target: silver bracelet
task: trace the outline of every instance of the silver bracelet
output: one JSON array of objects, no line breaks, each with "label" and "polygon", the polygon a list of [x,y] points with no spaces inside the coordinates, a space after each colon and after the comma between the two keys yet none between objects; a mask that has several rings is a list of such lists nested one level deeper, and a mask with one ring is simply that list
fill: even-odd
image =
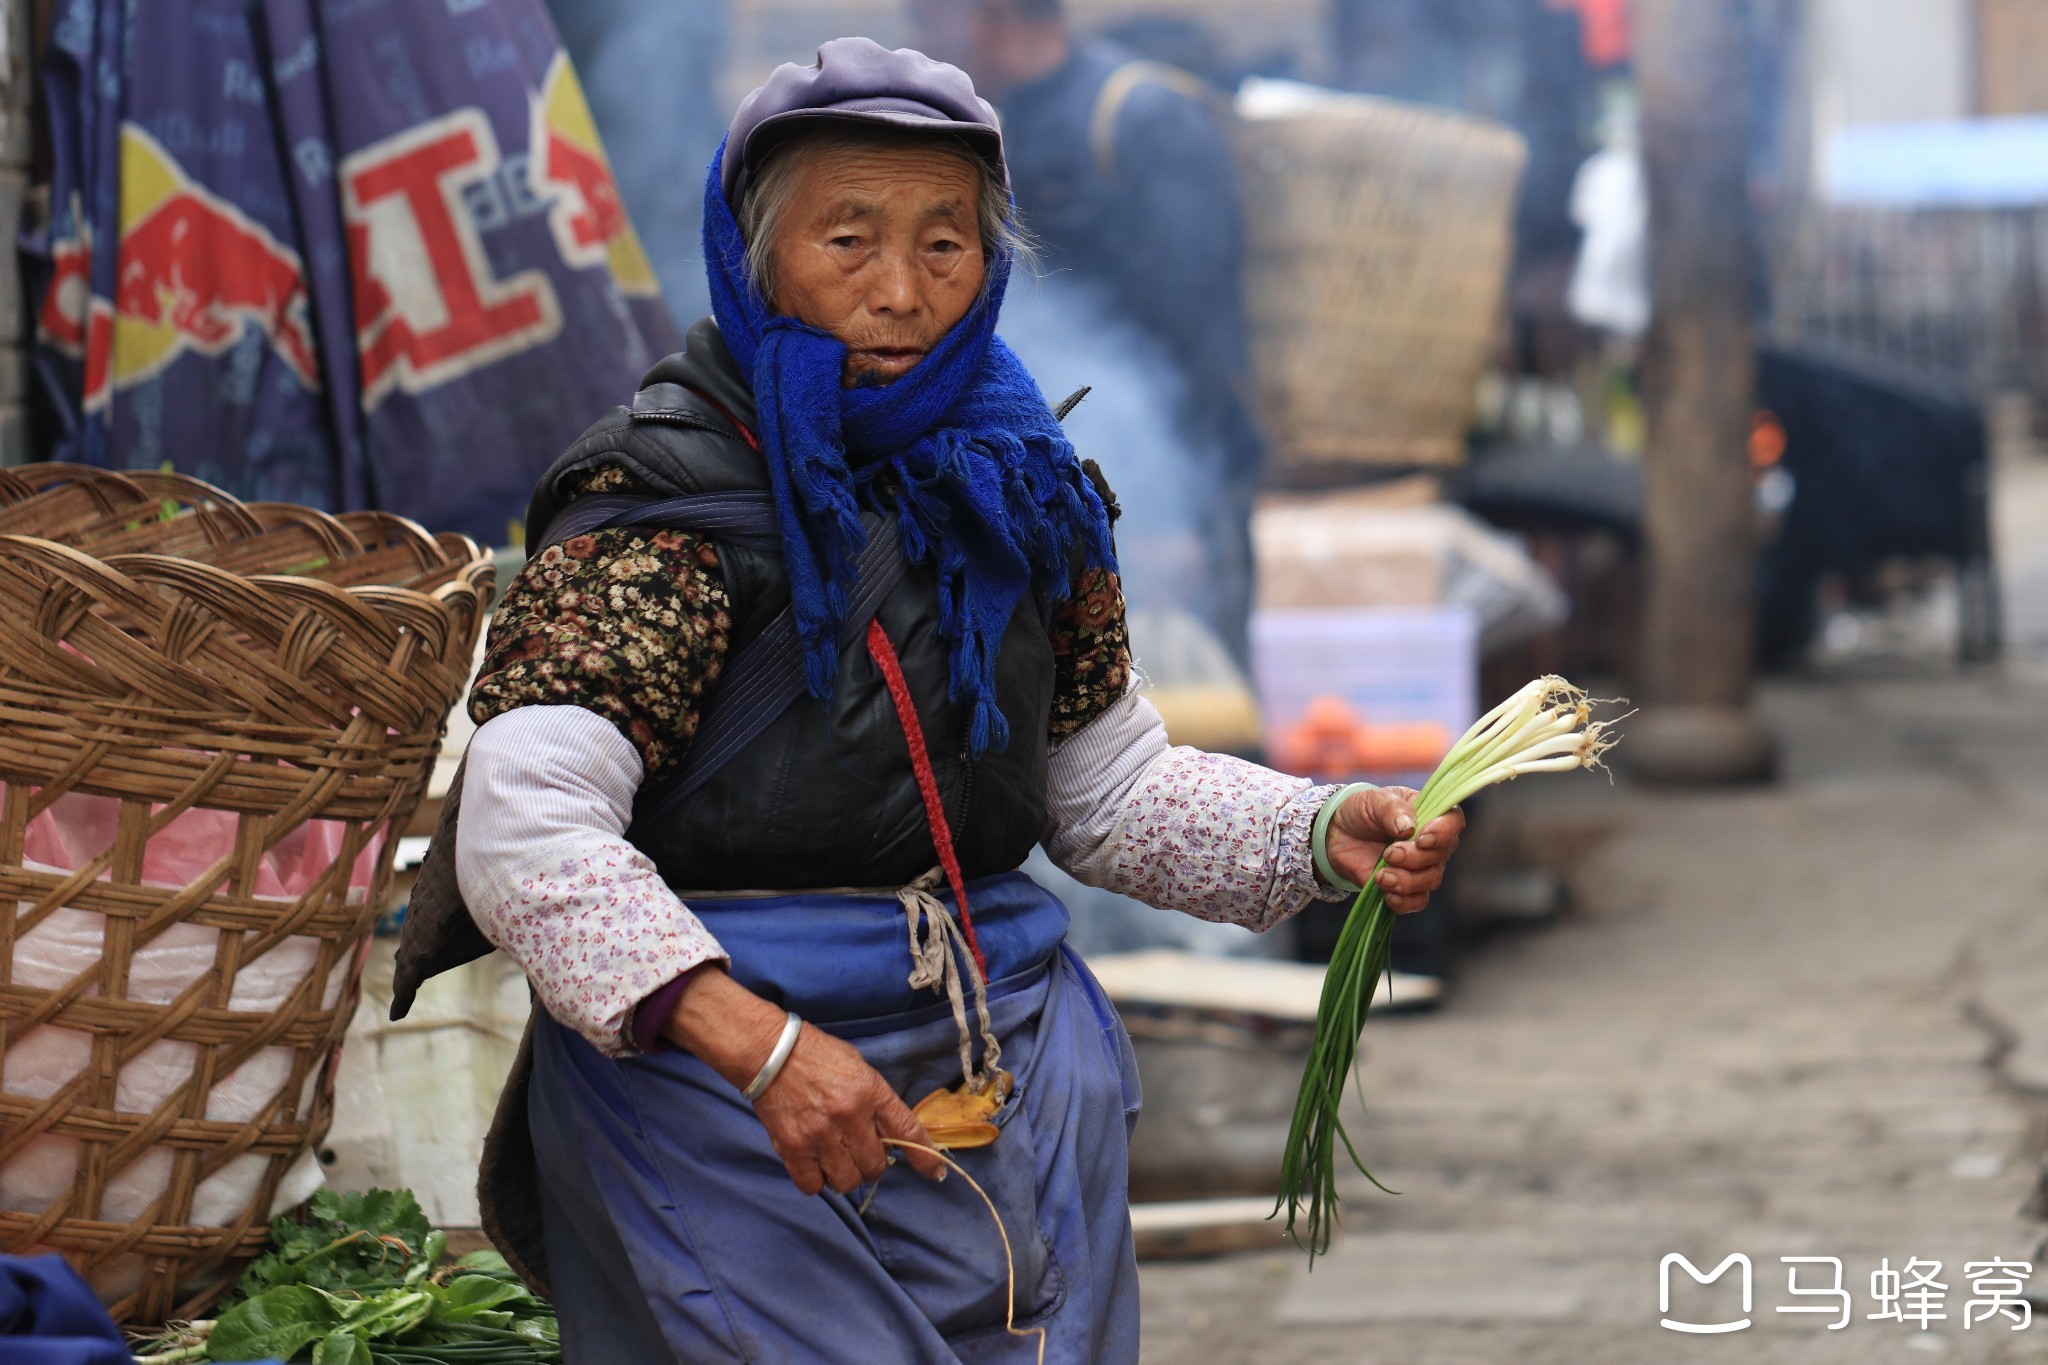
[{"label": "silver bracelet", "polygon": [[788,1012],[780,1037],[770,1055],[756,1076],[743,1092],[744,1098],[751,1102],[758,1099],[774,1081],[792,1053],[803,1026],[803,1020],[793,1012]]}]

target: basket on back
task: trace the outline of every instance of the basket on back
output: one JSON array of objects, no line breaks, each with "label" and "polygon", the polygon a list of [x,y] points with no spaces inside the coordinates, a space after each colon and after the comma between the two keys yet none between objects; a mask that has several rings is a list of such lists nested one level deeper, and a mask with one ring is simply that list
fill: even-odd
[{"label": "basket on back", "polygon": [[364,949],[390,876],[394,841],[422,795],[446,714],[464,681],[491,591],[492,564],[474,543],[382,514],[327,515],[294,505],[244,504],[192,478],[45,465],[0,472],[0,897],[13,902],[0,933],[0,1250],[67,1255],[124,1322],[153,1323],[200,1312],[263,1246],[272,1211],[303,1199],[319,1181],[315,1151],[331,1120],[331,1068],[355,1002]]},{"label": "basket on back", "polygon": [[1245,294],[1259,388],[1259,407],[1281,476],[1312,479],[1364,465],[1431,466],[1462,460],[1482,370],[1495,341],[1512,245],[1512,215],[1526,148],[1514,131],[1475,117],[1363,96],[1302,96],[1285,83],[1251,82],[1240,99],[1239,161],[1248,237]]}]

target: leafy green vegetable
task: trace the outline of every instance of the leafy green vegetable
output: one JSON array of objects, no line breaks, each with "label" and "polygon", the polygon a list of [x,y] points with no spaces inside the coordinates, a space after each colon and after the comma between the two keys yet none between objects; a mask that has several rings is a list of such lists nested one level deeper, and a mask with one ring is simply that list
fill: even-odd
[{"label": "leafy green vegetable", "polygon": [[430,1273],[445,1244],[445,1235],[434,1233],[411,1191],[374,1190],[346,1194],[324,1189],[312,1195],[303,1224],[282,1217],[271,1225],[276,1249],[255,1261],[243,1275],[236,1293],[251,1298],[279,1285],[304,1284],[332,1291],[366,1293],[392,1284],[414,1269],[420,1278]]},{"label": "leafy green vegetable", "polygon": [[483,1275],[460,1275],[438,1288],[430,1320],[436,1322],[462,1321],[509,1303],[539,1307],[544,1306],[522,1285]]},{"label": "leafy green vegetable", "polygon": [[438,1230],[428,1232],[421,1254],[408,1269],[405,1278],[407,1284],[415,1284],[424,1279],[438,1266],[446,1251],[447,1233]]},{"label": "leafy green vegetable", "polygon": [[213,1360],[250,1361],[273,1357],[287,1361],[327,1335],[339,1324],[341,1316],[331,1296],[302,1285],[283,1285],[247,1300],[220,1315],[207,1339],[208,1355]]},{"label": "leafy green vegetable", "polygon": [[517,1277],[502,1254],[492,1249],[482,1249],[465,1255],[455,1263],[458,1269],[517,1282]]},{"label": "leafy green vegetable", "polygon": [[369,1345],[365,1339],[351,1331],[341,1330],[330,1334],[317,1345],[312,1355],[312,1365],[374,1365]]},{"label": "leafy green vegetable", "polygon": [[443,1291],[392,1290],[360,1302],[345,1312],[342,1326],[366,1339],[380,1337],[396,1339],[418,1326],[429,1317]]},{"label": "leafy green vegetable", "polygon": [[279,1218],[271,1228],[275,1249],[248,1267],[232,1304],[211,1324],[197,1323],[146,1348],[152,1359],[192,1360],[197,1350],[211,1361],[244,1361],[269,1357],[315,1365],[556,1365],[562,1359],[553,1307],[531,1293],[496,1251],[475,1252],[443,1268],[447,1234],[432,1229],[411,1192],[374,1190],[355,1195],[323,1190],[312,1198],[302,1219]]}]

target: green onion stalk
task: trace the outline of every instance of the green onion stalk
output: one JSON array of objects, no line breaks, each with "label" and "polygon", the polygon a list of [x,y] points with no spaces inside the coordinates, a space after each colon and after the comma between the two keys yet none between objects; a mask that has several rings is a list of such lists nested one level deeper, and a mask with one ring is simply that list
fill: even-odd
[{"label": "green onion stalk", "polygon": [[[1393,919],[1377,877],[1387,864],[1383,855],[1355,899],[1332,955],[1320,998],[1315,1038],[1295,1106],[1282,1165],[1282,1194],[1289,1235],[1313,1257],[1328,1250],[1339,1221],[1336,1169],[1339,1143],[1354,1166],[1380,1190],[1391,1193],[1367,1169],[1343,1124],[1339,1108],[1345,1080],[1357,1067],[1359,1042],[1378,981],[1388,973]],[[1614,742],[1606,736],[1611,724],[1592,721],[1593,700],[1562,677],[1548,676],[1535,680],[1479,719],[1451,749],[1415,799],[1415,819],[1418,832],[1486,787],[1527,774],[1599,767],[1600,757]]]}]

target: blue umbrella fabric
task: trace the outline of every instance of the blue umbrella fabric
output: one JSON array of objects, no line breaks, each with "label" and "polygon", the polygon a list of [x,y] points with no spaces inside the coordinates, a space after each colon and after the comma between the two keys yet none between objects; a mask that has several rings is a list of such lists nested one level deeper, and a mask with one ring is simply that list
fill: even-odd
[{"label": "blue umbrella fabric", "polygon": [[250,500],[295,501],[337,511],[378,507],[501,544],[544,467],[596,416],[631,393],[649,365],[679,345],[652,267],[629,218],[580,83],[541,0],[399,5],[391,0],[198,0],[155,6],[124,0],[70,0],[59,6],[42,66],[53,158],[49,219],[23,243],[37,325],[37,384],[57,422],[57,456],[114,469],[178,469]]}]

